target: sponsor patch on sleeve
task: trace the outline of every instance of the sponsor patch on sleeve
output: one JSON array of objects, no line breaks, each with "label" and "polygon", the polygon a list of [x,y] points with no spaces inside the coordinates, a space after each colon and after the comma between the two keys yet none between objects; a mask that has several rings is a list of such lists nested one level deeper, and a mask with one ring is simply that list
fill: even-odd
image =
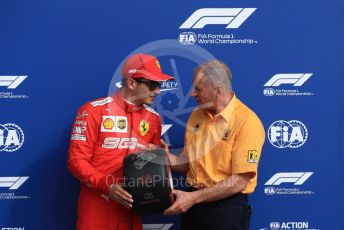
[{"label": "sponsor patch on sleeve", "polygon": [[88,126],[87,125],[87,121],[81,120],[75,120],[74,125]]},{"label": "sponsor patch on sleeve", "polygon": [[100,106],[104,105],[113,101],[113,98],[112,97],[108,97],[106,98],[101,100],[95,101],[90,103],[93,107]]},{"label": "sponsor patch on sleeve", "polygon": [[76,119],[80,119],[84,117],[88,116],[88,112],[86,110],[82,110],[84,111],[78,113],[76,117]]},{"label": "sponsor patch on sleeve", "polygon": [[71,140],[82,141],[86,141],[86,137],[87,136],[78,134],[74,134],[71,136]]},{"label": "sponsor patch on sleeve", "polygon": [[258,151],[254,150],[248,150],[248,155],[247,162],[250,163],[257,163],[258,161]]}]

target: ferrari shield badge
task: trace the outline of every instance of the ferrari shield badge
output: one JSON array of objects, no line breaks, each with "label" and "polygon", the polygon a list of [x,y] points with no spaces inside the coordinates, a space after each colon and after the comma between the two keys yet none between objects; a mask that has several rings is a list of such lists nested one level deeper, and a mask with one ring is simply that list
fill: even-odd
[{"label": "ferrari shield badge", "polygon": [[139,127],[140,133],[142,136],[145,136],[147,133],[149,129],[149,123],[147,121],[141,120],[140,123]]}]

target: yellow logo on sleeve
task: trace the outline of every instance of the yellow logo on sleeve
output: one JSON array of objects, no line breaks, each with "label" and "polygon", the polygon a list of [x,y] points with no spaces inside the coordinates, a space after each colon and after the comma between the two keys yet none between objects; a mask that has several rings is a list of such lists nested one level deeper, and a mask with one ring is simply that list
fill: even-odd
[{"label": "yellow logo on sleeve", "polygon": [[259,155],[257,151],[255,150],[248,150],[248,163],[257,163],[258,161],[258,155]]}]

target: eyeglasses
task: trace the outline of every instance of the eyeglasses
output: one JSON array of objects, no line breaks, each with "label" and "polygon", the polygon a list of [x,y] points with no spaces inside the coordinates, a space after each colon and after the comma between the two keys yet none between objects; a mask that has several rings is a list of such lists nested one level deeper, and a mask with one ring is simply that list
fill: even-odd
[{"label": "eyeglasses", "polygon": [[134,78],[132,79],[139,83],[142,83],[147,85],[151,91],[155,90],[158,86],[160,90],[162,83],[155,81],[148,80],[140,78]]}]

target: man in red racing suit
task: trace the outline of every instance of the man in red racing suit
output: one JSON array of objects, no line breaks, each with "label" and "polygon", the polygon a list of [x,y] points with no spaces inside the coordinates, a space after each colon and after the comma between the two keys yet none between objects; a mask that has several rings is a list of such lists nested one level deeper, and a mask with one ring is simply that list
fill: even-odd
[{"label": "man in red racing suit", "polygon": [[81,188],[78,205],[78,215],[77,230],[106,230],[129,229],[142,229],[141,219],[139,215],[130,210],[133,201],[131,196],[122,187],[123,180],[122,163],[123,159],[126,155],[146,148],[148,144],[160,145],[161,124],[159,115],[147,105],[153,103],[155,96],[160,93],[160,82],[174,78],[162,73],[158,61],[155,57],[144,54],[137,54],[128,58],[124,64],[122,70],[123,75],[122,88],[114,95],[87,103],[80,108],[77,114],[73,125],[68,160],[68,167],[72,174],[81,181]]}]

